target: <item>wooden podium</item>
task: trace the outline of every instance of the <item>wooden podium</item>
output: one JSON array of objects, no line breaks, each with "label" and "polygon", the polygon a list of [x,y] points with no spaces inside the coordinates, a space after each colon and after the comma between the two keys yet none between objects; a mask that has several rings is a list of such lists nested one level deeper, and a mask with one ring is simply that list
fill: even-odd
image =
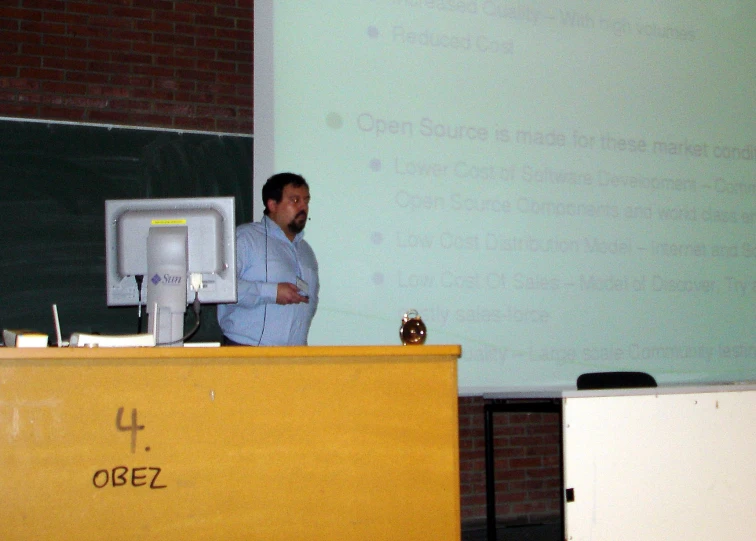
[{"label": "wooden podium", "polygon": [[237,540],[460,540],[457,370],[460,346],[344,347],[226,348],[52,348],[30,349],[0,348],[0,538],[6,540]]}]

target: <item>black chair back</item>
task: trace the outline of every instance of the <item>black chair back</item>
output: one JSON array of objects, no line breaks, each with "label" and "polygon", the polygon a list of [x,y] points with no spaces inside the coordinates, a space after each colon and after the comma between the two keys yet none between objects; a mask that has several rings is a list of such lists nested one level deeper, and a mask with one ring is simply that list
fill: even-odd
[{"label": "black chair back", "polygon": [[611,389],[632,388],[640,388],[657,387],[657,383],[652,375],[643,372],[623,371],[616,371],[614,372],[601,372],[585,373],[580,375],[577,380],[577,390],[584,390]]}]

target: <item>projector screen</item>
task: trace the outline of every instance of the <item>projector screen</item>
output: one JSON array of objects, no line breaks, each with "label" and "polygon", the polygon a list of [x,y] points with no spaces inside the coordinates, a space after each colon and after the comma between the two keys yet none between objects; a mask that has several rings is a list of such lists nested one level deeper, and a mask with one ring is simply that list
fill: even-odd
[{"label": "projector screen", "polygon": [[309,179],[312,198],[306,236],[318,256],[321,275],[320,305],[310,333],[310,344],[398,344],[402,314],[416,308],[428,328],[428,344],[462,344],[458,375],[461,395],[535,386],[572,386],[582,371],[647,370],[661,383],[756,380],[756,3],[735,0],[626,2],[462,0],[364,0],[349,2],[255,0],[255,217],[261,216],[260,188],[272,172],[294,171]]}]

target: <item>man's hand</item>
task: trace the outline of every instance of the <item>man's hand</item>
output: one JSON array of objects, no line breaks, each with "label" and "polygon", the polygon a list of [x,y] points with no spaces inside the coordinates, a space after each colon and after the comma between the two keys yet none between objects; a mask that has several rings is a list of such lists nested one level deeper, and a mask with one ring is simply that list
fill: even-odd
[{"label": "man's hand", "polygon": [[277,290],[276,303],[283,305],[303,303],[309,303],[309,297],[300,294],[295,284],[282,282],[283,283],[278,283]]}]

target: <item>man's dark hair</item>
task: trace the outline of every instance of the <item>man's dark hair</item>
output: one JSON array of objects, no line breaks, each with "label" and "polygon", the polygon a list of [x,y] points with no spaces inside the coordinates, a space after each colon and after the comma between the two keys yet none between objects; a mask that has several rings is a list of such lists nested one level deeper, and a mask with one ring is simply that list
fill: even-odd
[{"label": "man's dark hair", "polygon": [[303,186],[309,188],[308,184],[302,176],[294,173],[285,172],[275,174],[268,179],[262,189],[262,198],[264,206],[264,214],[268,216],[269,212],[267,202],[271,199],[278,203],[282,201],[283,191],[286,186],[291,184],[295,188]]}]

